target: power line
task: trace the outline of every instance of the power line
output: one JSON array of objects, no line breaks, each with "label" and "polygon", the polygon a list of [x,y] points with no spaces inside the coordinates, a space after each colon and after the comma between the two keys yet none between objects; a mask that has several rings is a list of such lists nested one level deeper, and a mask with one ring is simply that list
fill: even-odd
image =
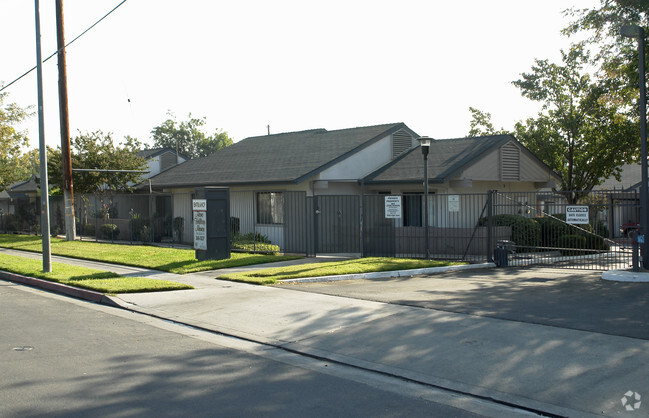
[{"label": "power line", "polygon": [[[123,0],[111,10],[89,27],[65,45],[63,49],[70,45],[80,38],[111,14],[128,0]],[[29,74],[37,68],[37,66],[35,66],[30,69],[8,84],[0,88],[0,92],[6,89],[21,79]],[[60,49],[59,49],[42,61],[44,63],[59,53]]]}]

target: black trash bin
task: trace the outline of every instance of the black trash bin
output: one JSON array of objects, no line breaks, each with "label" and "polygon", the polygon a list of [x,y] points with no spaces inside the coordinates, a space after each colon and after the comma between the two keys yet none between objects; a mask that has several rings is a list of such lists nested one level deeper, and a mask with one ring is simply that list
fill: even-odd
[{"label": "black trash bin", "polygon": [[514,250],[513,249],[515,244],[510,241],[505,240],[496,242],[496,247],[494,251],[494,262],[497,267],[508,267],[508,255],[511,251],[513,254]]},{"label": "black trash bin", "polygon": [[497,267],[504,267],[508,266],[508,260],[506,248],[497,246],[494,251],[494,263],[495,263]]}]

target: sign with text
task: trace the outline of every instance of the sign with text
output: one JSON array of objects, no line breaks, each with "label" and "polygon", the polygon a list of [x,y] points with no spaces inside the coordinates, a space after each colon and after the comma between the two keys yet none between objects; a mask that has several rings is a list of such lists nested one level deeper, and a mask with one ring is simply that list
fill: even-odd
[{"label": "sign with text", "polygon": [[451,212],[459,212],[460,210],[460,196],[458,195],[449,195],[448,198],[448,211]]},{"label": "sign with text", "polygon": [[588,206],[578,205],[574,205],[572,206],[566,206],[566,222],[572,224],[589,224],[589,210]]},{"label": "sign with text", "polygon": [[194,249],[199,250],[207,250],[207,200],[203,199],[194,199],[192,201],[194,224]]},{"label": "sign with text", "polygon": [[402,205],[401,196],[385,196],[385,218],[398,219],[402,217]]}]

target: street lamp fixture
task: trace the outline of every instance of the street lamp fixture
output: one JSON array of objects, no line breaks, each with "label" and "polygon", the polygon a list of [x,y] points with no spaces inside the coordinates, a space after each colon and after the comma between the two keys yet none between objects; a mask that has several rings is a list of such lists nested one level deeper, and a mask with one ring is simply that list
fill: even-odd
[{"label": "street lamp fixture", "polygon": [[420,143],[424,161],[424,213],[423,220],[424,224],[425,248],[425,255],[426,259],[430,259],[430,246],[428,214],[428,156],[430,148],[431,142],[431,138],[423,136],[417,139]]},{"label": "street lamp fixture", "polygon": [[[637,25],[625,25],[620,28],[620,34],[624,37],[638,39],[639,68],[639,88],[640,92],[639,105],[641,137],[641,184],[640,197],[641,215],[638,242],[641,246],[642,252],[642,264],[644,269],[649,268],[649,249],[647,241],[649,222],[648,176],[647,167],[647,150],[646,103],[645,61],[645,33],[643,28]],[[639,268],[634,264],[633,268],[636,272]]]}]

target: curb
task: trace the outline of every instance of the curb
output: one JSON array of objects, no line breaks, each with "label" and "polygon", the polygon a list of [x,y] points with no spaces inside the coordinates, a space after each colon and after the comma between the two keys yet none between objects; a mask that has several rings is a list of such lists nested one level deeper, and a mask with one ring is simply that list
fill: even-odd
[{"label": "curb", "polygon": [[414,269],[364,273],[351,274],[328,276],[314,277],[282,280],[278,280],[278,283],[302,283],[329,282],[347,280],[370,279],[395,278],[402,277],[407,277],[415,275],[441,273],[453,271],[481,269],[492,268],[496,267],[495,263],[483,263],[481,264],[475,264],[461,265],[442,267],[434,267]]},{"label": "curb", "polygon": [[63,284],[36,278],[29,277],[3,271],[0,271],[0,278],[14,283],[18,283],[37,288],[57,293],[88,301],[114,306],[116,304],[108,297],[102,293],[90,290],[77,288]]},{"label": "curb", "polygon": [[622,282],[627,282],[644,283],[649,282],[649,273],[645,272],[636,272],[624,270],[610,270],[602,273],[602,279],[604,280]]}]

